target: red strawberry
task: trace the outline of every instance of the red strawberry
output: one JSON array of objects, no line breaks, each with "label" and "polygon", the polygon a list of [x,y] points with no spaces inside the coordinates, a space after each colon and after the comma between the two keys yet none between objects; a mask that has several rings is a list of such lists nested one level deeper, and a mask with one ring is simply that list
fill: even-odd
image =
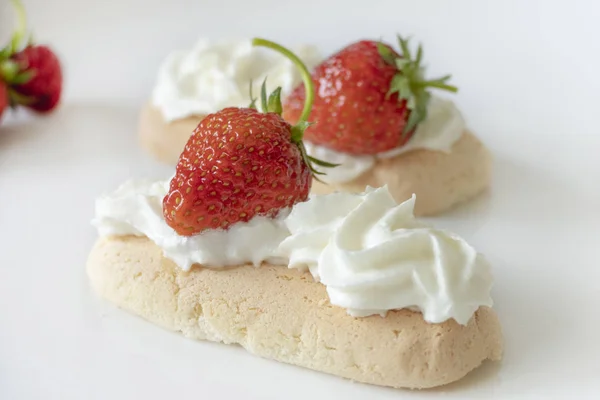
[{"label": "red strawberry", "polygon": [[58,104],[61,96],[62,88],[62,71],[60,63],[53,51],[46,46],[40,45],[30,45],[12,56],[10,59],[18,64],[20,73],[29,73],[30,77],[24,83],[13,86],[16,93],[29,99],[24,105],[38,112],[47,112],[53,110]]},{"label": "red strawberry", "polygon": [[8,107],[9,103],[8,92],[6,85],[3,81],[0,80],[0,121],[1,121],[4,110]]},{"label": "red strawberry", "polygon": [[[263,114],[253,108],[227,108],[204,118],[188,141],[176,167],[176,173],[170,184],[170,189],[163,201],[163,213],[168,224],[179,234],[187,236],[197,234],[207,229],[227,229],[236,222],[249,220],[257,215],[274,216],[281,210],[307,199],[311,184],[311,163],[324,164],[307,156],[302,141],[304,130],[309,125],[302,117],[297,125],[292,126],[281,117],[280,88],[276,89],[267,100],[265,85],[263,84],[261,95]],[[301,70],[309,92],[313,92],[309,73],[299,59],[280,46],[262,39],[255,39],[253,44],[272,48],[288,56]],[[310,96],[304,107],[310,111]]]},{"label": "red strawberry", "polygon": [[62,71],[60,63],[57,57],[51,49],[43,45],[36,45],[31,43],[23,44],[27,31],[25,13],[22,3],[18,0],[12,0],[18,17],[18,28],[13,35],[10,44],[0,51],[0,77],[8,84],[11,105],[23,105],[39,112],[47,112],[53,110],[59,103],[62,90]]},{"label": "red strawberry", "polygon": [[[403,56],[398,55],[389,45],[373,41],[362,41],[352,44],[326,60],[315,68],[312,77],[315,88],[316,96],[310,118],[317,125],[305,135],[305,140],[342,152],[353,154],[373,154],[389,150],[403,145],[410,139],[418,123],[425,119],[430,95],[427,88],[437,88],[455,92],[458,88],[445,84],[450,76],[428,81],[424,79],[424,69],[421,65],[423,51],[420,45],[415,58],[411,55],[407,40],[398,37]],[[283,115],[285,119],[291,122],[298,120],[305,96],[304,86],[298,86],[285,101]]]}]

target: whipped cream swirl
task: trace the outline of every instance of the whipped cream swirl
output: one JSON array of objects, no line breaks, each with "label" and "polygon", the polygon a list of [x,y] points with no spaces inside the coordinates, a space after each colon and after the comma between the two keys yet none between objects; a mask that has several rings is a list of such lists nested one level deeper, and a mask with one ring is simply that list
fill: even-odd
[{"label": "whipped cream swirl", "polygon": [[[249,82],[253,81],[253,93],[258,94],[263,81],[266,77],[268,87],[273,89],[280,85],[282,89],[282,96],[289,94],[301,81],[300,73],[290,60],[280,55],[261,48],[253,47],[250,40],[211,42],[203,38],[190,50],[176,51],[169,55],[160,67],[152,98],[152,104],[161,111],[166,121],[171,121],[197,115],[203,115],[215,112],[223,108],[232,106],[247,107],[251,101],[249,94]],[[310,70],[322,60],[316,47],[305,45],[293,50]]]},{"label": "whipped cream swirl", "polygon": [[354,155],[340,152],[321,146],[305,142],[307,153],[313,157],[339,165],[338,167],[327,169],[326,174],[319,178],[327,183],[343,183],[355,179],[372,168],[378,159],[392,158],[404,153],[419,149],[425,149],[449,153],[453,145],[462,135],[466,127],[465,119],[452,101],[438,97],[432,96],[428,106],[427,118],[418,125],[414,134],[407,144],[401,147],[374,155]]},{"label": "whipped cream swirl", "polygon": [[375,190],[370,188],[363,194],[337,193],[311,197],[308,201],[296,204],[291,211],[282,211],[276,219],[259,217],[233,225],[227,231],[213,230],[189,237],[180,236],[166,224],[162,211],[162,199],[167,192],[169,182],[129,181],[112,193],[97,200],[94,224],[101,236],[135,235],[147,237],[163,249],[163,255],[187,271],[194,263],[214,268],[252,263],[257,266],[264,262],[301,269],[308,269],[316,279],[326,286],[331,303],[347,309],[350,315],[361,317],[404,308],[421,311],[426,321],[436,323],[452,318],[465,325],[479,306],[491,306],[492,277],[487,261],[462,239],[452,233],[432,228],[413,217],[415,196],[398,206],[385,186]]},{"label": "whipped cream swirl", "polygon": [[346,308],[351,315],[359,317],[377,314],[384,315],[389,310],[408,308],[421,311],[426,321],[436,323],[452,318],[465,325],[480,305],[492,306],[490,294],[492,278],[488,262],[462,239],[451,233],[433,228],[415,219],[413,213],[415,196],[398,206],[385,187],[374,190],[370,188],[362,195],[335,194],[315,197],[308,202],[296,205],[285,222],[292,234],[279,245],[279,252],[290,260],[289,266],[299,268],[308,267],[313,275],[325,285],[332,304]]}]

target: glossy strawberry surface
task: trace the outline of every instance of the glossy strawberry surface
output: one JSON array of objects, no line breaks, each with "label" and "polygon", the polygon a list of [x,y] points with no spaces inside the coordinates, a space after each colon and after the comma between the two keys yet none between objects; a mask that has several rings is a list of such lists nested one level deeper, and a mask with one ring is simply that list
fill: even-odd
[{"label": "glossy strawberry surface", "polygon": [[[392,80],[397,71],[395,66],[387,64],[378,51],[377,42],[371,41],[360,41],[349,46],[329,58],[317,67],[311,75],[315,86],[315,99],[309,120],[316,125],[305,133],[305,140],[343,152],[353,154],[368,154],[382,152],[402,145],[410,139],[410,134],[402,135],[410,111],[406,106],[406,101],[399,101],[396,93],[388,96]],[[283,117],[291,123],[295,123],[301,113],[305,97],[304,85],[299,85],[284,102]]]},{"label": "glossy strawberry surface", "polygon": [[169,192],[163,201],[163,211],[167,223],[181,235],[195,235],[207,229],[227,229],[236,222],[249,220],[256,215],[275,216],[281,210],[307,199],[310,188],[311,171],[303,159],[298,145],[291,141],[291,126],[276,113],[263,113],[247,108],[226,108],[203,119],[190,138],[179,160],[175,175],[170,184]]}]

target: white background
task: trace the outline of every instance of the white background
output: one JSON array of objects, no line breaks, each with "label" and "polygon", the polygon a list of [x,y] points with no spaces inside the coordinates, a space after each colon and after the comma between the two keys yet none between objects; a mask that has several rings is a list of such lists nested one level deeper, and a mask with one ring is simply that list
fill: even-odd
[{"label": "white background", "polygon": [[[63,59],[66,72],[66,101],[58,113],[46,118],[34,118],[24,112],[7,117],[0,128],[0,399],[161,399],[206,398],[287,399],[326,398],[587,399],[600,399],[600,211],[600,134],[597,121],[600,111],[600,3],[595,1],[467,1],[336,1],[314,0],[292,1],[123,0],[117,1],[25,0],[38,40],[52,43]],[[317,42],[325,54],[362,37],[392,39],[395,33],[411,34],[423,42],[431,76],[453,72],[453,81],[462,88],[456,98],[471,126],[495,153],[494,189],[473,202],[434,221],[466,237],[491,260],[496,278],[494,295],[507,340],[504,362],[486,365],[461,382],[442,389],[418,393],[371,387],[253,357],[239,348],[185,340],[116,309],[92,295],[84,273],[85,258],[97,235],[90,226],[94,197],[132,176],[167,177],[171,169],[155,163],[136,146],[137,111],[150,92],[159,61],[172,49],[190,47],[199,36],[216,38],[260,35],[290,45],[302,42]],[[7,0],[0,1],[0,37],[5,38],[13,20]]]}]

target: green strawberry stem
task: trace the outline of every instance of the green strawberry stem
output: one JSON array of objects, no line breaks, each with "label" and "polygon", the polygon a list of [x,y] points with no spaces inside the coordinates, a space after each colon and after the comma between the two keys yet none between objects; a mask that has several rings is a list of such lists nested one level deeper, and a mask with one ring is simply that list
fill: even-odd
[{"label": "green strawberry stem", "polygon": [[[314,178],[319,181],[317,175],[325,175],[325,173],[317,170],[313,165],[329,168],[335,167],[339,165],[323,161],[310,156],[306,153],[306,148],[302,140],[306,129],[312,124],[307,120],[311,112],[314,99],[314,87],[311,75],[304,63],[292,52],[284,47],[278,44],[268,40],[260,38],[255,38],[251,41],[253,46],[264,47],[271,49],[281,54],[287,58],[299,69],[304,85],[306,93],[304,107],[301,115],[298,121],[291,129],[291,140],[298,146],[304,161],[310,169]],[[274,112],[281,115],[282,110],[280,96],[281,88],[277,88],[267,99],[266,90],[266,78],[261,87],[261,100],[263,112]],[[250,95],[252,102],[250,108],[255,107],[256,100],[253,98],[251,90]],[[252,82],[250,87],[252,89]]]},{"label": "green strawberry stem", "polygon": [[10,0],[17,15],[17,28],[12,37],[11,42],[11,53],[17,52],[27,32],[27,22],[25,8],[20,0]]},{"label": "green strawberry stem", "polygon": [[288,58],[299,70],[304,84],[306,93],[304,107],[298,123],[307,121],[311,111],[314,99],[314,87],[310,73],[304,64],[293,52],[278,44],[268,40],[260,38],[254,38],[252,41],[253,46],[265,47],[276,51]]}]

